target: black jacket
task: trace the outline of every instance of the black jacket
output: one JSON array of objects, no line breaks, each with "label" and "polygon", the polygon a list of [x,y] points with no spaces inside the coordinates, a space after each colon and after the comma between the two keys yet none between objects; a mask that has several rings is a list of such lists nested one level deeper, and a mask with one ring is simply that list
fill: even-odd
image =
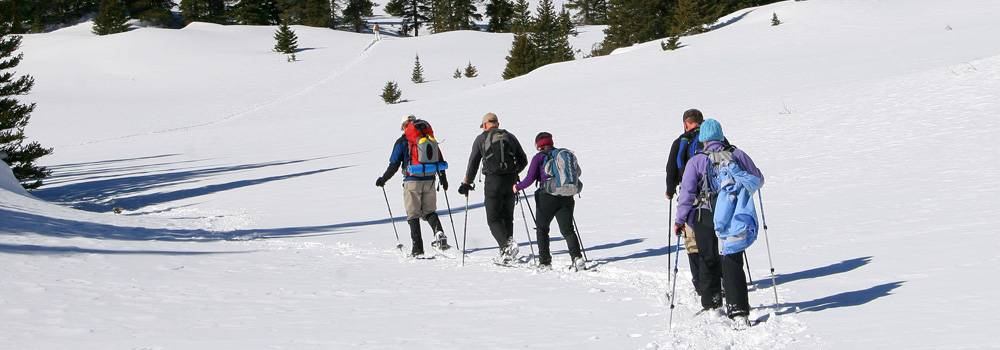
[{"label": "black jacket", "polygon": [[[485,131],[478,136],[473,143],[466,175],[464,183],[472,183],[479,169],[480,163],[482,161],[485,138],[488,131]],[[515,136],[511,132],[507,131],[514,150],[516,172],[512,173],[515,175],[520,173],[528,164],[527,157],[521,145]],[[486,173],[484,169],[484,175],[490,176],[494,174]]]}]

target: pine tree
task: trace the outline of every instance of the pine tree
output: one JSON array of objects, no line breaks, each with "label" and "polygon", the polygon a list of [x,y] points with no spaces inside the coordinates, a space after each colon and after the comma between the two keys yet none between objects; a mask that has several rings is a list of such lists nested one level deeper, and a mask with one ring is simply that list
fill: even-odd
[{"label": "pine tree", "polygon": [[297,36],[291,28],[286,24],[282,23],[276,31],[274,36],[276,43],[274,47],[274,51],[285,54],[293,54],[298,50],[297,41]]},{"label": "pine tree", "polygon": [[453,72],[453,77],[454,79],[458,79],[462,77],[462,74],[461,69],[457,68],[456,69],[454,73]]},{"label": "pine tree", "polygon": [[384,86],[382,94],[380,95],[385,103],[390,104],[394,104],[400,102],[401,92],[398,87],[397,83],[393,81],[388,81]]},{"label": "pine tree", "polygon": [[454,5],[452,0],[430,0],[431,7],[430,9],[429,24],[434,33],[440,33],[455,30],[455,29],[451,22],[454,9]]},{"label": "pine tree", "polygon": [[570,0],[565,5],[566,8],[576,11],[575,18],[577,22],[583,25],[599,25],[607,23],[607,13],[608,9],[606,0]]},{"label": "pine tree", "polygon": [[669,15],[672,8],[669,3],[659,0],[609,0],[608,7],[608,26],[605,30],[605,38],[593,53],[597,55],[607,54],[617,48],[629,46],[636,43],[647,41],[667,36],[667,27]]},{"label": "pine tree", "polygon": [[678,36],[671,36],[666,43],[665,43],[661,41],[661,48],[665,51],[670,51],[675,50],[681,47],[681,44]]},{"label": "pine tree", "polygon": [[513,7],[513,12],[511,20],[511,31],[514,33],[526,33],[532,31],[533,23],[528,2],[525,0],[518,0]]},{"label": "pine tree", "polygon": [[678,0],[673,12],[671,19],[671,25],[670,32],[675,35],[683,35],[696,34],[704,32],[704,25],[710,21],[707,16],[707,6],[703,4],[703,0]]},{"label": "pine tree", "polygon": [[412,82],[417,84],[426,82],[423,76],[423,69],[420,63],[419,58],[419,54],[415,58],[415,63],[412,71],[411,78]]},{"label": "pine tree", "polygon": [[478,69],[469,62],[464,71],[464,76],[468,78],[473,78],[478,76]]},{"label": "pine tree", "polygon": [[128,11],[132,17],[150,25],[165,27],[174,27],[176,23],[172,11],[176,4],[173,0],[130,0],[128,3]]},{"label": "pine tree", "polygon": [[498,33],[511,31],[511,23],[514,12],[514,4],[509,0],[492,0],[486,5],[485,15],[490,18],[487,31]]},{"label": "pine tree", "polygon": [[106,35],[119,33],[127,31],[129,27],[128,23],[128,17],[127,8],[123,0],[101,0],[100,9],[98,15],[94,20],[92,32],[98,35]]},{"label": "pine tree", "polygon": [[236,22],[240,24],[251,25],[273,25],[281,22],[281,12],[278,8],[277,4],[275,0],[241,0],[232,8],[235,15]]},{"label": "pine tree", "polygon": [[536,51],[527,32],[515,33],[515,35],[509,55],[506,57],[507,63],[502,74],[503,80],[511,79],[528,73],[537,68],[536,63]]},{"label": "pine tree", "polygon": [[50,173],[46,168],[38,166],[34,163],[36,159],[52,153],[52,149],[43,147],[37,142],[26,142],[24,132],[30,118],[30,113],[35,109],[35,104],[21,104],[14,96],[29,94],[34,84],[34,79],[26,74],[14,80],[15,73],[10,70],[16,67],[23,58],[22,54],[13,55],[19,48],[22,36],[10,35],[11,29],[6,23],[0,27],[0,152],[7,153],[7,158],[3,160],[11,167],[15,176],[26,189],[34,189],[42,185],[42,180],[47,177]]},{"label": "pine tree", "polygon": [[344,23],[350,25],[353,30],[360,33],[365,27],[366,25],[364,17],[369,17],[373,16],[373,7],[378,5],[370,0],[348,0],[347,5],[343,10],[342,15]]},{"label": "pine tree", "polygon": [[569,13],[564,6],[562,9],[558,18],[559,25],[563,35],[571,35],[575,36],[578,34],[574,26]]},{"label": "pine tree", "polygon": [[477,4],[478,0],[451,0],[453,3],[452,10],[453,10],[450,22],[451,22],[451,27],[455,30],[469,30],[476,29],[475,21],[479,21],[482,20],[482,14],[478,14],[478,8]]},{"label": "pine tree", "polygon": [[415,36],[419,36],[419,28],[422,23],[426,23],[429,19],[430,8],[427,4],[427,0],[390,0],[385,7],[385,11],[391,15],[403,18],[402,32],[407,33],[412,29]]},{"label": "pine tree", "polygon": [[536,52],[536,61],[535,66],[540,67],[548,64],[566,61],[575,59],[571,48],[568,43],[567,34],[560,25],[551,0],[541,0],[538,6],[537,13],[534,23],[534,31],[531,36],[531,40]]},{"label": "pine tree", "polygon": [[185,23],[196,22],[204,22],[222,24],[228,23],[227,10],[225,0],[181,0],[180,7],[181,13],[184,19]]},{"label": "pine tree", "polygon": [[333,23],[333,12],[330,0],[305,0],[303,3],[303,11],[301,24],[308,26],[319,27],[332,27]]},{"label": "pine tree", "polygon": [[771,21],[772,26],[777,26],[781,24],[782,23],[778,18],[775,12],[773,15]]}]

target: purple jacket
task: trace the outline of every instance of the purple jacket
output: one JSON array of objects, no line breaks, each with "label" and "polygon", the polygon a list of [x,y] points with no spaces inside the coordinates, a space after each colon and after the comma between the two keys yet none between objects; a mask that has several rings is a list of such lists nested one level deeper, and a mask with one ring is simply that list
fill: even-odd
[{"label": "purple jacket", "polygon": [[532,158],[525,178],[515,185],[518,191],[522,190],[530,186],[533,182],[543,183],[549,178],[542,169],[541,169],[547,156],[547,152],[539,152]]},{"label": "purple jacket", "polygon": [[[694,222],[695,211],[694,202],[701,188],[701,181],[705,176],[709,165],[709,161],[707,156],[703,154],[696,154],[687,162],[678,194],[678,214],[675,220],[675,224],[689,224]],[[761,172],[746,153],[739,149],[733,150],[733,157],[741,168],[751,174],[761,179],[761,186],[764,182],[764,178]],[[724,147],[723,143],[718,141],[710,141],[704,149],[713,151],[721,149]],[[709,208],[709,203],[703,203],[699,208]]]}]

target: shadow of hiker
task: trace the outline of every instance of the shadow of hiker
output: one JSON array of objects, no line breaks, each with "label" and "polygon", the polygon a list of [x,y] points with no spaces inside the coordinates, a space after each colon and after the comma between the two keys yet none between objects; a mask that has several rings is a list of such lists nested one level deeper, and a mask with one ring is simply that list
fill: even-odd
[{"label": "shadow of hiker", "polygon": [[[872,256],[863,257],[845,260],[840,262],[821,267],[814,268],[788,274],[780,274],[775,276],[775,280],[779,285],[803,279],[809,279],[847,272],[854,270],[871,262]],[[767,276],[755,280],[755,287],[759,289],[764,288],[770,288],[772,285],[771,279]]]},{"label": "shadow of hiker", "polygon": [[776,314],[781,315],[806,312],[815,312],[833,308],[838,308],[856,306],[868,303],[876,299],[890,295],[892,291],[902,286],[906,281],[898,281],[874,286],[867,289],[845,292],[804,302],[790,303],[782,304],[786,308]]},{"label": "shadow of hiker", "polygon": [[236,254],[253,252],[253,250],[243,251],[177,251],[155,250],[116,250],[84,248],[73,246],[48,246],[34,245],[8,244],[0,243],[0,253],[30,255],[59,255],[82,254],[134,255],[162,255],[185,256],[200,255],[223,254]]},{"label": "shadow of hiker", "polygon": [[595,259],[610,262],[614,262],[633,259],[638,259],[664,255],[677,253],[685,248],[678,249],[675,245],[657,248],[647,248],[643,251],[637,252],[624,256],[611,257],[603,259]]}]

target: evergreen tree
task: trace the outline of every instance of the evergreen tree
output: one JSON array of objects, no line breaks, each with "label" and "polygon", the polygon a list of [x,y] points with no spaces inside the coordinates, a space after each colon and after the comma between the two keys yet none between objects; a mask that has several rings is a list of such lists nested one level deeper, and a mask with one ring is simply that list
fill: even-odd
[{"label": "evergreen tree", "polygon": [[411,80],[412,82],[417,84],[425,82],[423,75],[423,69],[420,63],[419,58],[419,54],[415,58],[415,62],[414,67],[412,71]]},{"label": "evergreen tree", "polygon": [[468,78],[478,77],[478,71],[476,67],[471,64],[471,62],[469,62],[464,71],[464,76]]},{"label": "evergreen tree", "polygon": [[401,92],[398,87],[397,83],[393,81],[388,81],[384,86],[382,94],[380,95],[385,103],[390,104],[394,104],[400,102]]},{"label": "evergreen tree", "polygon": [[365,27],[366,25],[364,17],[369,17],[373,16],[373,7],[378,5],[370,0],[347,0],[347,6],[343,9],[342,18],[345,24],[350,25],[353,30],[360,33]]},{"label": "evergreen tree", "polygon": [[319,27],[332,27],[333,23],[333,12],[330,0],[305,0],[301,24],[308,26]]},{"label": "evergreen tree", "polygon": [[457,68],[456,69],[454,73],[453,72],[453,77],[454,79],[458,79],[462,77],[462,74],[461,69]]},{"label": "evergreen tree", "polygon": [[703,0],[677,0],[677,3],[673,10],[670,32],[675,35],[687,35],[700,33],[704,31],[704,25],[710,21],[707,16],[707,7],[703,4]]},{"label": "evergreen tree", "polygon": [[46,168],[38,166],[34,163],[36,159],[52,153],[52,149],[43,147],[37,142],[26,142],[24,132],[30,118],[30,113],[35,109],[35,104],[21,104],[14,96],[29,94],[34,84],[34,79],[26,74],[14,80],[15,73],[10,70],[16,67],[24,56],[21,54],[14,55],[21,43],[21,36],[11,35],[11,27],[7,24],[0,24],[0,152],[7,153],[7,158],[3,160],[11,167],[15,176],[26,189],[33,189],[42,185],[42,180],[47,177],[50,173]]},{"label": "evergreen tree", "polygon": [[453,3],[452,10],[451,27],[455,30],[469,30],[476,29],[475,21],[479,21],[482,20],[482,15],[478,13],[478,8],[477,4],[479,0],[451,0]]},{"label": "evergreen tree", "polygon": [[601,25],[607,23],[607,13],[608,9],[606,0],[569,0],[565,5],[566,8],[576,11],[575,18],[577,22],[583,25]]},{"label": "evergreen tree", "polygon": [[574,26],[569,13],[564,6],[562,9],[558,18],[559,26],[564,36],[565,35],[571,35],[575,36],[578,34]]},{"label": "evergreen tree", "polygon": [[518,0],[513,7],[513,12],[511,20],[511,31],[514,33],[524,33],[532,31],[533,22],[528,2],[525,0]]},{"label": "evergreen tree", "polygon": [[485,15],[490,18],[487,31],[498,33],[511,31],[511,23],[514,12],[514,4],[509,0],[490,0],[486,7]]},{"label": "evergreen tree", "polygon": [[273,25],[281,22],[281,13],[275,0],[240,0],[233,8],[236,22],[240,24],[251,25]]},{"label": "evergreen tree", "polygon": [[436,33],[440,33],[450,31],[455,29],[451,23],[454,6],[452,0],[430,0],[431,5],[429,23],[432,30]]},{"label": "evergreen tree", "polygon": [[670,3],[659,0],[609,0],[608,12],[608,26],[605,30],[605,38],[593,53],[597,55],[607,54],[617,48],[629,46],[636,43],[647,41],[667,36],[667,21],[671,8]]},{"label": "evergreen tree", "polygon": [[224,0],[181,0],[180,7],[181,13],[184,19],[185,23],[196,22],[204,22],[222,24],[228,23],[226,4]]},{"label": "evergreen tree", "polygon": [[276,31],[274,36],[276,43],[274,47],[274,51],[285,54],[293,54],[298,50],[297,41],[297,36],[291,28],[286,24],[282,23]]},{"label": "evergreen tree", "polygon": [[175,27],[175,21],[172,10],[177,4],[171,0],[128,0],[128,11],[132,17],[150,25],[165,27]]},{"label": "evergreen tree", "polygon": [[421,24],[428,22],[429,18],[430,8],[427,4],[427,0],[390,0],[385,7],[385,11],[394,16],[403,18],[402,33],[407,33],[412,29],[415,36],[419,36],[419,29]]},{"label": "evergreen tree", "polygon": [[671,36],[666,43],[665,43],[661,41],[661,48],[665,51],[670,51],[675,50],[681,47],[681,44],[678,36]]},{"label": "evergreen tree", "polygon": [[128,23],[128,16],[127,9],[123,0],[101,0],[100,9],[98,15],[94,20],[92,32],[98,35],[106,35],[119,33],[127,31],[129,27]]},{"label": "evergreen tree", "polygon": [[781,24],[782,23],[778,18],[775,12],[773,15],[771,21],[772,26],[777,26]]},{"label": "evergreen tree", "polygon": [[525,32],[516,33],[509,54],[506,58],[507,63],[502,74],[503,80],[511,79],[528,73],[537,68],[536,63],[536,52],[528,33]]},{"label": "evergreen tree", "polygon": [[536,53],[535,57],[536,61],[535,66],[540,67],[547,64],[573,60],[574,56],[571,48],[568,43],[567,34],[562,26],[560,25],[551,0],[541,0],[538,6],[537,13],[534,23],[534,31],[530,37]]}]

